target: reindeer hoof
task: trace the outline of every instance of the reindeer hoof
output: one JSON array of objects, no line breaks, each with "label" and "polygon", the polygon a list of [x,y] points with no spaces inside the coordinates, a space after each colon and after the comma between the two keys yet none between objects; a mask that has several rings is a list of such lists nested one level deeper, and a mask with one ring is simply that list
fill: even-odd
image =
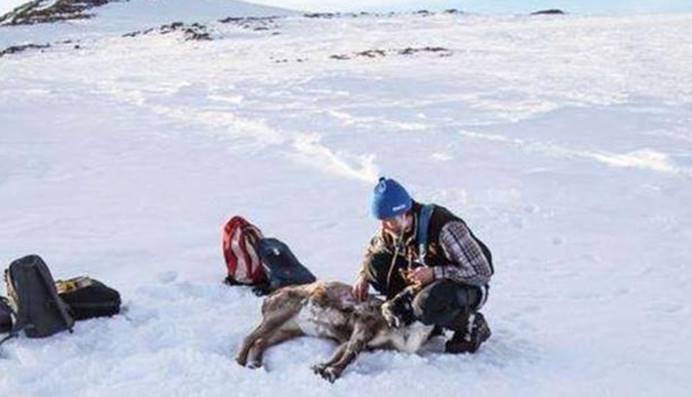
[{"label": "reindeer hoof", "polygon": [[321,363],[320,364],[316,364],[311,367],[312,371],[316,374],[321,375],[321,373],[325,370],[326,366],[325,364]]},{"label": "reindeer hoof", "polygon": [[262,362],[260,361],[250,361],[246,366],[247,368],[254,369],[258,369],[262,367]]},{"label": "reindeer hoof", "polygon": [[316,374],[319,374],[323,379],[327,380],[331,383],[334,383],[336,379],[340,378],[341,371],[336,368],[337,367],[320,365],[316,365],[312,367]]},{"label": "reindeer hoof", "polygon": [[245,367],[247,362],[246,363],[246,358],[240,356],[236,356],[235,359],[236,362],[241,366]]}]

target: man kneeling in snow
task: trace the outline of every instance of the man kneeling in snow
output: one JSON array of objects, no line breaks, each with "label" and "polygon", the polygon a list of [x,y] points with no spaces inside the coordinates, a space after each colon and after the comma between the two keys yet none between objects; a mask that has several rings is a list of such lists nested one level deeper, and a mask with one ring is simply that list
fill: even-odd
[{"label": "man kneeling in snow", "polygon": [[473,353],[492,335],[483,315],[478,311],[486,301],[489,281],[494,272],[490,250],[470,230],[464,221],[442,206],[424,206],[412,199],[404,188],[393,179],[381,178],[375,188],[372,203],[372,213],[381,223],[381,227],[371,241],[357,280],[352,288],[357,300],[367,299],[369,285],[389,299],[395,296],[412,282],[420,287],[412,298],[410,306],[411,316],[427,325],[434,325],[454,331],[454,336],[445,343],[445,351],[451,353]]}]

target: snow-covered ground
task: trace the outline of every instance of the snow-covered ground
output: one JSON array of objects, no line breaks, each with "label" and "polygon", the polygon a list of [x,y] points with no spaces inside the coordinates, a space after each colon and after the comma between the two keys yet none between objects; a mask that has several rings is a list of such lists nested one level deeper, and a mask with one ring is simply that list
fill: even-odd
[{"label": "snow-covered ground", "polygon": [[[236,14],[272,15],[276,9],[229,7],[220,15],[204,5],[181,13],[172,0],[166,18],[145,11],[148,1],[134,0],[97,9],[97,19],[26,27],[0,27],[0,48],[23,43],[53,43],[53,47],[0,57],[0,261],[5,264],[25,254],[38,253],[50,264],[56,279],[88,273],[122,291],[125,315],[78,323],[74,332],[42,340],[16,339],[1,347],[0,396],[277,396],[362,396],[688,395],[692,389],[692,277],[692,15],[621,17],[490,17],[467,15],[406,15],[319,19],[290,16],[265,23],[268,31],[217,20]],[[268,234],[282,238],[320,278],[353,281],[365,246],[378,224],[367,213],[372,184],[381,173],[401,180],[419,200],[438,202],[458,212],[493,250],[497,271],[485,311],[494,334],[475,357],[444,355],[435,343],[420,355],[386,352],[364,353],[333,386],[313,374],[308,366],[327,357],[334,348],[330,342],[304,338],[269,350],[264,370],[243,369],[232,360],[237,345],[259,319],[260,300],[244,289],[222,286],[221,226],[232,214],[244,214]],[[179,20],[205,23],[213,41],[185,41],[182,32],[121,37],[125,33]]]},{"label": "snow-covered ground", "polygon": [[6,13],[11,11],[15,8],[26,3],[26,1],[22,0],[0,0],[0,16],[5,14]]}]

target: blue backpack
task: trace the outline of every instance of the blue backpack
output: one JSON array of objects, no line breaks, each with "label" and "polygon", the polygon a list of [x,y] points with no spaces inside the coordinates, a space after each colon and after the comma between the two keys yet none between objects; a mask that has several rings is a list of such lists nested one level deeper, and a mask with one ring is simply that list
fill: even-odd
[{"label": "blue backpack", "polygon": [[302,264],[298,260],[286,244],[275,238],[261,238],[257,247],[262,266],[266,276],[266,282],[256,286],[252,290],[258,295],[264,295],[274,291],[284,286],[306,284],[311,283],[316,281],[316,277]]}]

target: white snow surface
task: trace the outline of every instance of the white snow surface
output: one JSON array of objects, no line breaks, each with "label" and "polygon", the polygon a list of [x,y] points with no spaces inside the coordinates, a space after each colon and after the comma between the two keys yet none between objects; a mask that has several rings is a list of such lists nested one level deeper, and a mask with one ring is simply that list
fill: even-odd
[{"label": "white snow surface", "polygon": [[[118,289],[124,298],[124,315],[77,323],[74,334],[62,333],[47,339],[18,338],[1,347],[0,396],[460,396],[651,396],[687,396],[692,388],[692,279],[692,15],[620,17],[487,17],[467,15],[406,15],[321,19],[286,16],[265,32],[214,22],[241,8],[216,15],[213,6],[180,11],[172,0],[164,17],[145,12],[149,2],[134,0],[105,7],[91,20],[25,27],[0,27],[0,48],[17,43],[54,43],[52,47],[0,57],[0,261],[5,264],[30,252],[42,255],[57,279],[88,274]],[[473,357],[441,354],[439,337],[420,355],[383,351],[365,353],[332,385],[311,373],[309,365],[327,358],[335,348],[330,342],[305,337],[268,350],[264,369],[252,370],[238,366],[232,358],[241,340],[258,322],[260,301],[247,289],[222,286],[221,227],[230,216],[239,213],[290,245],[296,255],[322,279],[352,281],[377,223],[367,214],[373,183],[380,174],[396,177],[421,201],[439,203],[458,213],[494,252],[496,273],[484,311],[494,335]],[[182,32],[122,37],[122,33],[179,20],[207,23],[214,41],[184,42]],[[450,52],[398,55],[397,49],[445,46]],[[373,49],[385,50],[385,57],[329,58]],[[275,11],[256,7],[252,9],[267,16]]]},{"label": "white snow surface", "polygon": [[28,1],[22,0],[0,0],[0,16],[4,15],[6,13],[11,11],[17,7],[26,3]]}]

